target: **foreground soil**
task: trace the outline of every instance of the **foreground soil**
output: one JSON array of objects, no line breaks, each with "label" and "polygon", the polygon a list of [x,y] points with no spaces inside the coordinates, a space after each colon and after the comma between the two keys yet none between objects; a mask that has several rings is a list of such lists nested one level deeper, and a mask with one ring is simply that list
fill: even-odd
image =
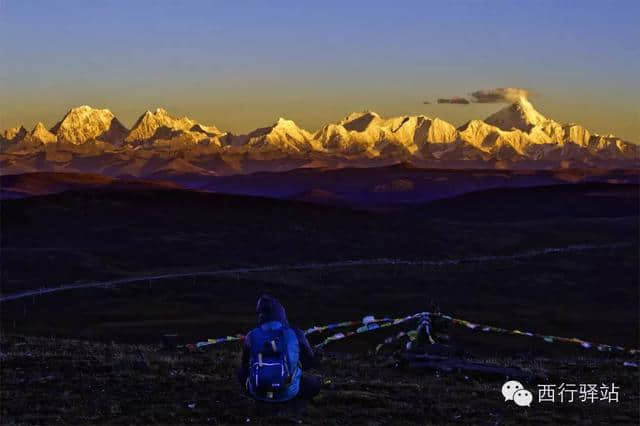
[{"label": "foreground soil", "polygon": [[[266,408],[243,395],[234,375],[240,347],[232,343],[204,353],[163,351],[160,346],[99,343],[75,340],[14,336],[7,336],[2,339],[1,404],[2,424],[346,424],[518,424],[523,425],[558,424],[639,424],[640,375],[637,368],[625,367],[621,358],[583,351],[579,355],[548,358],[521,354],[507,358],[490,358],[483,361],[521,368],[532,377],[524,384],[536,394],[532,406],[527,408],[504,402],[500,391],[504,378],[489,378],[460,373],[446,373],[409,368],[391,354],[377,355],[364,351],[348,352],[330,350],[323,354],[319,367],[314,373],[321,376],[325,385],[320,396],[304,407]],[[619,387],[619,402],[537,403],[537,384],[562,383],[614,383]]]}]

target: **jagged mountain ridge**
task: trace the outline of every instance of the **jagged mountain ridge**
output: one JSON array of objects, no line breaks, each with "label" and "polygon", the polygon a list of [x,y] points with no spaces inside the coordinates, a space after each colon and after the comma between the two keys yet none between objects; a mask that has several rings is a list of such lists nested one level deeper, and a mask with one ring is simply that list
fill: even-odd
[{"label": "jagged mountain ridge", "polygon": [[129,143],[134,145],[145,144],[167,145],[178,144],[194,144],[206,141],[211,142],[220,146],[219,138],[225,135],[214,126],[207,126],[197,123],[193,120],[187,117],[175,118],[162,108],[157,108],[155,112],[147,111],[138,119],[124,140],[125,143]]},{"label": "jagged mountain ridge", "polygon": [[117,146],[121,144],[128,131],[124,125],[118,120],[110,110],[106,109],[95,109],[87,105],[83,105],[72,109],[57,123],[51,128],[51,133],[55,134],[58,141],[79,145],[93,140],[106,142]]},{"label": "jagged mountain ridge", "polygon": [[18,126],[20,127],[11,128],[4,130],[2,135],[2,139],[6,141],[13,142],[19,142],[27,135],[27,131],[24,126]]},{"label": "jagged mountain ridge", "polygon": [[235,136],[231,135],[228,139],[231,146],[236,147],[241,147],[266,151],[273,150],[281,150],[298,153],[302,153],[312,151],[323,151],[322,147],[313,137],[311,133],[297,126],[295,121],[279,118],[277,122],[271,126],[257,129],[246,135]]},{"label": "jagged mountain ridge", "polygon": [[[572,164],[595,165],[601,160],[638,163],[640,158],[639,146],[610,135],[593,135],[585,128],[577,124],[561,124],[544,116],[524,97],[483,120],[473,120],[457,128],[443,120],[422,115],[385,118],[371,111],[350,114],[338,122],[325,125],[314,133],[301,128],[293,121],[281,118],[273,125],[257,129],[245,135],[226,134],[214,126],[203,125],[187,117],[175,118],[162,108],[143,113],[130,130],[126,129],[110,110],[83,106],[71,109],[49,132],[40,122],[30,133],[22,127],[7,130],[3,133],[2,150],[5,154],[17,151],[36,151],[42,146],[71,144],[96,153],[114,150],[121,156],[133,151],[148,151],[143,160],[126,160],[130,162],[145,161],[157,151],[181,152],[187,162],[187,157],[235,154],[258,160],[288,157],[307,158],[307,167],[314,164],[340,166],[356,161],[416,161],[442,165],[453,164],[457,167],[487,163],[489,167],[508,168],[523,162],[536,162],[571,168]],[[204,165],[205,170],[214,171],[213,160]],[[203,166],[192,164],[192,172]],[[240,171],[242,166],[230,165]]]},{"label": "jagged mountain ridge", "polygon": [[484,120],[487,124],[493,125],[503,130],[507,130],[518,129],[526,132],[530,131],[533,127],[541,125],[547,122],[551,121],[536,110],[530,102],[525,98],[519,98],[517,101],[493,114]]},{"label": "jagged mountain ridge", "polygon": [[52,143],[57,142],[57,137],[53,133],[48,130],[42,122],[38,122],[34,127],[27,137],[31,138],[35,142],[39,142],[43,144]]}]

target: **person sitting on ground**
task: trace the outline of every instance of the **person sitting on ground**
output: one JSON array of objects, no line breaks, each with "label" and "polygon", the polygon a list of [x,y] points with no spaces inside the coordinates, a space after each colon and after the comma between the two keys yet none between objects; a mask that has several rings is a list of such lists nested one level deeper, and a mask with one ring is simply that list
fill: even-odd
[{"label": "person sitting on ground", "polygon": [[295,398],[310,400],[320,392],[320,379],[302,372],[314,365],[314,353],[307,339],[302,331],[289,325],[284,308],[277,299],[268,295],[262,295],[258,300],[256,308],[258,319],[258,327],[247,334],[244,344],[239,378],[247,393],[256,400],[268,402],[282,402],[289,401]]}]

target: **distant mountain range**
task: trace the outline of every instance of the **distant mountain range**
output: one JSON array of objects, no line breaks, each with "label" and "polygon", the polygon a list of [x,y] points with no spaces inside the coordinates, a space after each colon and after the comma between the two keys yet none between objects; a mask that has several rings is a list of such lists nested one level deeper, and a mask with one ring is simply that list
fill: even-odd
[{"label": "distant mountain range", "polygon": [[63,171],[99,173],[113,176],[222,175],[268,170],[284,170],[301,167],[324,167],[367,166],[409,162],[424,167],[453,168],[539,169],[554,168],[599,167],[609,168],[634,167],[640,165],[640,146],[609,135],[592,134],[580,124],[561,124],[544,116],[525,98],[520,99],[483,120],[473,120],[457,128],[445,121],[420,115],[385,118],[371,111],[350,114],[340,121],[326,125],[314,133],[300,128],[292,121],[281,118],[273,125],[255,130],[245,135],[236,135],[196,122],[188,117],[176,118],[161,108],[143,113],[131,129],[127,129],[109,110],[81,106],[72,109],[49,130],[40,122],[29,132],[23,127],[5,130],[0,141],[2,175],[38,171]]}]

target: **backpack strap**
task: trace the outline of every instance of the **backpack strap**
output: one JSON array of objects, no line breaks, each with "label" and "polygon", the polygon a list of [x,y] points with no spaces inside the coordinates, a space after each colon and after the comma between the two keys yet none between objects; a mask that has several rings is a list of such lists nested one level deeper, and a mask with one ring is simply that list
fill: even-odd
[{"label": "backpack strap", "polygon": [[[283,344],[283,363],[286,375],[285,382],[288,385],[290,385],[293,379],[294,374],[290,369],[289,363],[288,352],[288,345],[286,337],[287,331],[291,329],[287,327],[283,327],[281,330],[281,337]],[[297,336],[294,337],[297,339]]]}]

